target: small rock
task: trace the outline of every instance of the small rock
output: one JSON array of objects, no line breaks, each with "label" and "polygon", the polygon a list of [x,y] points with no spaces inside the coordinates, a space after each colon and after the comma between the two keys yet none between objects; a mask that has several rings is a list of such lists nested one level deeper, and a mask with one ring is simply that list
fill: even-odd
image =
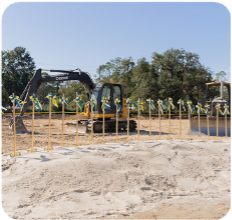
[{"label": "small rock", "polygon": [[151,190],[152,187],[150,186],[145,186],[140,188],[142,190]]}]

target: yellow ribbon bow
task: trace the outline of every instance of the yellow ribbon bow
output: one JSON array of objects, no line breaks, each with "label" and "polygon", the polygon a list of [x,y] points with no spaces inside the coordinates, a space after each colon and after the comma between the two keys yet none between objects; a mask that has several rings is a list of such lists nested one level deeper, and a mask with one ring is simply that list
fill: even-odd
[{"label": "yellow ribbon bow", "polygon": [[51,95],[53,94],[47,93],[49,94],[45,97],[49,99],[49,102],[51,100],[53,105],[57,107],[58,107],[56,100],[55,101],[56,95]]},{"label": "yellow ribbon bow", "polygon": [[38,98],[36,98],[33,94],[31,97],[30,95],[30,100],[36,104],[35,107],[39,110],[41,111],[42,110],[42,106],[39,101]]},{"label": "yellow ribbon bow", "polygon": [[7,110],[7,109],[3,107],[1,107],[2,111],[1,111],[3,115],[5,113],[3,112]]},{"label": "yellow ribbon bow", "polygon": [[202,109],[202,104],[198,102],[198,105],[197,103],[196,107],[198,110],[198,115],[199,113],[200,115],[201,111],[206,111],[203,107]]},{"label": "yellow ribbon bow", "polygon": [[122,105],[119,103],[121,102],[117,97],[114,102],[117,107],[118,105],[118,111],[122,111],[123,109]]},{"label": "yellow ribbon bow", "polygon": [[178,105],[179,103],[185,112],[186,110],[186,109],[184,105],[184,101],[180,99],[179,99],[177,103]]},{"label": "yellow ribbon bow", "polygon": [[194,107],[192,104],[192,101],[190,100],[186,102],[192,114],[193,113],[195,112]]},{"label": "yellow ribbon bow", "polygon": [[151,110],[153,110],[155,107],[153,103],[153,99],[152,101],[150,97],[149,99],[145,100],[147,101],[149,105]]},{"label": "yellow ribbon bow", "polygon": [[[130,109],[130,105],[134,106],[133,105],[138,107],[138,105],[137,104],[132,102],[132,99],[128,98],[126,99],[126,103]],[[132,108],[133,110],[133,107]]]},{"label": "yellow ribbon bow", "polygon": [[24,103],[28,103],[25,101],[23,101],[19,99],[19,96],[14,95],[16,96],[10,95],[9,97],[11,100],[11,102],[15,102],[16,106],[19,106],[17,107],[21,108],[21,105]]},{"label": "yellow ribbon bow", "polygon": [[60,97],[59,100],[62,104],[64,103],[68,105],[69,105],[68,98],[66,97],[62,98],[64,97]]},{"label": "yellow ribbon bow", "polygon": [[230,115],[229,108],[230,107],[226,104],[223,106],[224,110],[223,115],[227,114]]},{"label": "yellow ribbon bow", "polygon": [[157,102],[157,103],[160,107],[160,111],[162,115],[163,113],[163,109],[165,109],[165,106],[162,100],[158,99]]},{"label": "yellow ribbon bow", "polygon": [[80,109],[84,109],[82,108],[84,107],[81,102],[82,101],[82,97],[79,95],[78,94],[74,100],[78,105],[80,108]]},{"label": "yellow ribbon bow", "polygon": [[223,112],[221,110],[221,105],[218,103],[215,107],[218,111],[219,109],[219,112],[222,116],[223,114]]},{"label": "yellow ribbon bow", "polygon": [[139,106],[141,110],[144,111],[144,107],[143,104],[145,103],[138,101],[137,102],[138,108]]},{"label": "yellow ribbon bow", "polygon": [[210,105],[207,104],[203,107],[205,107],[205,112],[208,117],[209,113]]},{"label": "yellow ribbon bow", "polygon": [[93,105],[93,107],[96,111],[97,109],[95,104],[95,100],[90,99],[92,100],[89,101],[90,105],[92,102]]},{"label": "yellow ribbon bow", "polygon": [[170,99],[169,97],[168,102],[167,108],[168,110],[170,105],[171,106],[173,110],[175,107],[173,103],[173,99],[171,97]]},{"label": "yellow ribbon bow", "polygon": [[101,108],[102,110],[106,108],[109,109],[110,106],[109,106],[108,102],[107,97],[103,97],[102,101],[101,99],[102,103]]}]

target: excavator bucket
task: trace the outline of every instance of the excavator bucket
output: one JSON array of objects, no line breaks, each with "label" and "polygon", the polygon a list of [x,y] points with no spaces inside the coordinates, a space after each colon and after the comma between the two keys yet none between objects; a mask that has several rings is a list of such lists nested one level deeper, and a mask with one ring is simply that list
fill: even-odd
[{"label": "excavator bucket", "polygon": [[[88,131],[88,125],[86,124],[79,123],[78,126],[78,133],[87,133]],[[71,131],[76,132],[76,126],[77,128],[76,123],[77,122],[72,122],[70,123],[66,123],[67,127],[68,125],[67,131]]]},{"label": "excavator bucket", "polygon": [[[227,118],[227,123],[225,122],[225,118],[223,117],[219,117],[218,122],[218,136],[225,136],[226,134],[226,123],[227,125],[227,136],[229,137],[231,136],[230,131],[230,117]],[[209,128],[210,136],[216,136],[217,132],[217,120],[215,116],[211,116],[210,118],[209,116]],[[199,131],[198,116],[191,118],[191,134],[194,135],[198,135],[199,133]],[[207,135],[208,135],[207,117],[205,116],[201,116],[200,119],[200,125],[201,133]]]},{"label": "excavator bucket", "polygon": [[[16,116],[15,119],[16,133],[28,133],[28,131],[25,126],[21,117],[20,116]],[[11,121],[9,125],[9,129],[13,131],[14,131],[14,122],[12,118]]]}]

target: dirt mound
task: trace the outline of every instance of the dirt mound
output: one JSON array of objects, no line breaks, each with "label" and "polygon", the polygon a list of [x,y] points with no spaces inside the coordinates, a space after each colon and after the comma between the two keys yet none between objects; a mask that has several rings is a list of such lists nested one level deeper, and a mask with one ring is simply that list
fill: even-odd
[{"label": "dirt mound", "polygon": [[178,219],[199,218],[206,219],[223,217],[229,209],[230,193],[230,145],[229,141],[220,143],[208,142],[180,141],[164,141],[133,142],[122,144],[101,144],[88,146],[63,148],[57,147],[52,151],[44,152],[42,148],[38,148],[38,152],[27,154],[23,152],[21,157],[13,158],[3,156],[3,184],[2,188],[3,208],[10,217],[28,219],[37,218],[48,219],[119,218],[143,218],[147,216],[160,219],[170,218],[174,216]]}]

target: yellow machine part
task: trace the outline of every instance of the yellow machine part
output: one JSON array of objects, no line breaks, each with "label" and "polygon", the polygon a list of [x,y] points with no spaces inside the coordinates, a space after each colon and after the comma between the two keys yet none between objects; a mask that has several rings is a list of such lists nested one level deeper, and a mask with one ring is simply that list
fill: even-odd
[{"label": "yellow machine part", "polygon": [[[126,99],[123,99],[123,112],[118,114],[120,115],[118,116],[121,116],[121,118],[126,118],[127,116],[127,110]],[[91,117],[91,113],[90,115],[91,112],[89,108],[89,103],[88,101],[85,105],[84,110],[84,116],[89,117]],[[116,113],[111,113],[113,114],[105,114],[105,118],[114,118]],[[94,113],[94,118],[103,118],[103,114]]]},{"label": "yellow machine part", "polygon": [[[78,133],[87,133],[88,131],[88,123],[79,123],[78,126]],[[127,110],[126,99],[123,99],[123,105],[122,103],[123,108],[123,112],[121,113],[119,113],[119,117],[125,119],[127,116]],[[89,103],[88,101],[85,105],[84,110],[84,116],[88,117],[89,119],[91,116],[91,112],[89,107]],[[68,129],[66,130],[76,132],[76,122],[72,122],[72,123],[69,122],[65,124],[68,126]],[[105,118],[114,118],[116,114],[116,111],[115,113],[109,114],[105,114]],[[100,114],[93,112],[94,114],[94,118],[103,118],[103,114]]]}]

